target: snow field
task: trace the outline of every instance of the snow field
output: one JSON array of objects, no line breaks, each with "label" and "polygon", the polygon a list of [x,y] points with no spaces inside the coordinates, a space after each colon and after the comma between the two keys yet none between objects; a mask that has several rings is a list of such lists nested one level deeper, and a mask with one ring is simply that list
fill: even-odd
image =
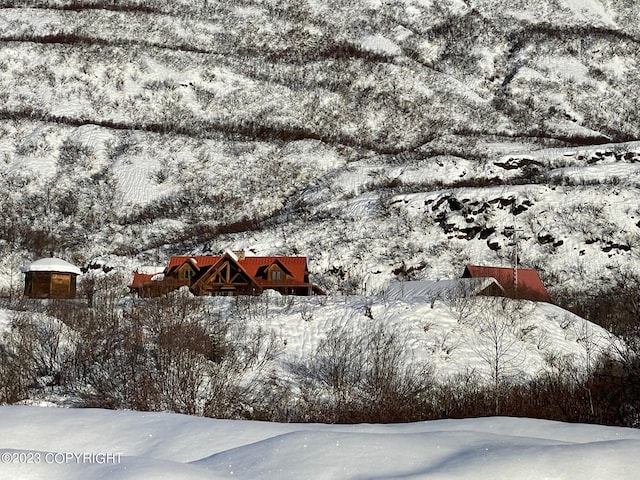
[{"label": "snow field", "polygon": [[[569,360],[584,372],[588,362],[594,362],[599,354],[608,354],[615,340],[606,330],[551,304],[490,298],[474,298],[465,300],[449,301],[412,298],[388,301],[383,296],[369,297],[358,296],[330,297],[283,297],[271,291],[257,299],[249,314],[244,314],[242,320],[250,330],[261,329],[275,334],[280,350],[274,365],[280,379],[295,381],[290,366],[308,363],[322,341],[335,332],[346,339],[360,339],[380,329],[389,335],[394,335],[402,349],[405,363],[417,374],[425,369],[432,372],[436,380],[445,381],[457,375],[475,373],[481,381],[491,382],[492,370],[492,353],[495,341],[486,332],[487,325],[493,322],[508,324],[500,341],[503,345],[502,374],[504,380],[518,382],[534,378],[542,372],[551,370],[546,360],[551,356]],[[229,299],[213,298],[208,300],[212,307],[230,312]]]},{"label": "snow field", "polygon": [[[301,478],[334,479],[419,478],[440,479],[471,478],[491,480],[499,478],[538,479],[542,478],[595,480],[605,478],[616,480],[634,479],[640,464],[636,454],[640,444],[640,431],[630,429],[500,417],[475,419],[434,421],[409,424],[363,425],[284,424],[199,418],[173,414],[85,409],[62,409],[18,406],[0,407],[0,423],[4,434],[0,444],[0,476],[17,480],[45,478],[51,480],[84,478],[126,480],[144,478],[183,479],[219,479],[223,478],[297,480]],[[20,455],[40,458],[40,463],[20,463]],[[98,453],[118,461],[98,463]],[[73,460],[73,453],[86,455],[86,461]]]}]

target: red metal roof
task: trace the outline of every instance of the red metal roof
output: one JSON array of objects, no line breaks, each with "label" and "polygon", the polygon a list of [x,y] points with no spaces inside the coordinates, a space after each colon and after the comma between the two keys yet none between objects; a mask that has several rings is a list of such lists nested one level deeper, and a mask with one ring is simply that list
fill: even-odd
[{"label": "red metal roof", "polygon": [[216,264],[223,256],[171,256],[167,269],[167,272],[188,262],[197,270],[203,267],[207,267]]},{"label": "red metal roof", "polygon": [[498,267],[471,265],[467,265],[463,274],[462,278],[469,278],[492,277],[502,286],[507,296],[513,298],[518,298],[539,301],[551,302],[551,299],[536,270],[527,268],[518,268],[517,272],[518,276],[518,284],[516,293],[514,286],[514,269],[509,267]]},{"label": "red metal roof", "polygon": [[[307,257],[271,256],[247,256],[237,260],[238,265],[251,277],[255,279],[258,269],[263,266],[267,267],[274,263],[279,262],[288,270],[296,281],[304,282],[307,269]],[[217,256],[172,256],[166,271],[169,272],[188,261],[197,270],[217,264],[224,256],[219,255]]]},{"label": "red metal roof", "polygon": [[156,274],[147,274],[136,272],[134,272],[134,277],[130,287],[142,287],[144,284],[152,281],[152,277]]},{"label": "red metal roof", "polygon": [[295,280],[303,282],[307,267],[307,261],[306,257],[287,257],[283,256],[273,257],[254,257],[248,256],[238,262],[246,272],[255,278],[258,269],[263,266],[269,266],[274,263],[278,262],[288,270]]}]

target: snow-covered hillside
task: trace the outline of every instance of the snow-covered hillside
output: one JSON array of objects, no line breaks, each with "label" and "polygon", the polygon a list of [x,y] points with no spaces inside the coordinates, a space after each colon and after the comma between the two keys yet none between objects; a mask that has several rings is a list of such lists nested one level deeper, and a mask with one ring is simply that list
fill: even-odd
[{"label": "snow-covered hillside", "polygon": [[51,253],[84,267],[95,260],[126,272],[152,261],[161,265],[169,254],[244,248],[259,254],[307,254],[316,281],[332,292],[380,291],[393,278],[455,278],[467,262],[508,265],[512,251],[505,227],[521,227],[521,264],[537,267],[552,292],[580,296],[586,283],[603,292],[621,267],[637,273],[640,214],[637,207],[639,154],[637,113],[639,106],[637,11],[623,0],[511,2],[508,8],[486,0],[395,1],[168,2],[159,0],[113,2],[65,0],[9,1],[2,2],[0,68],[0,204],[0,289],[21,289],[19,266]]},{"label": "snow-covered hillside", "polygon": [[409,424],[336,426],[312,424],[284,424],[206,419],[165,413],[117,412],[93,409],[76,410],[29,407],[1,407],[0,412],[3,438],[0,442],[0,475],[14,480],[44,478],[51,480],[97,478],[124,480],[143,478],[184,479],[293,479],[308,478],[321,479],[426,478],[443,479],[466,478],[488,479],[503,478],[536,479],[543,478],[597,480],[604,478],[623,480],[636,478],[638,466],[637,451],[640,446],[640,431],[629,429],[500,417],[480,419],[448,420]]},{"label": "snow-covered hillside", "polygon": [[[128,296],[126,286],[136,268],[160,271],[170,255],[245,250],[249,255],[307,255],[312,279],[331,295],[324,298],[207,299],[192,316],[212,314],[193,330],[231,319],[246,329],[237,336],[268,331],[271,351],[258,372],[271,386],[299,399],[325,380],[314,367],[340,335],[361,336],[380,351],[387,333],[401,348],[403,364],[439,379],[466,376],[470,384],[525,380],[567,368],[577,383],[611,342],[605,331],[553,305],[509,301],[389,298],[383,294],[390,281],[459,278],[466,264],[511,265],[517,228],[519,265],[537,268],[553,299],[609,326],[637,319],[637,288],[640,283],[640,124],[640,44],[637,9],[627,0],[540,0],[502,4],[491,0],[303,1],[2,0],[0,14],[0,295],[10,297],[1,313],[7,330],[22,328],[12,349],[33,348],[34,338],[52,348],[26,366],[4,351],[2,359],[20,374],[6,397],[20,400],[31,387],[68,387],[85,400],[97,386],[119,406],[187,411],[177,398],[163,404],[179,374],[153,385],[154,375],[179,373],[185,360],[196,366],[194,383],[225,371],[220,356],[246,361],[241,377],[254,368],[251,348],[217,351],[205,343],[178,348],[157,331],[176,311],[142,311],[148,305]],[[89,273],[79,278],[78,291],[91,300],[92,309],[79,302],[63,305],[18,301],[23,285],[20,267],[42,257],[61,257]],[[108,382],[135,372],[148,382]],[[193,412],[207,404],[194,387]],[[152,385],[163,392],[136,391],[140,385]],[[487,352],[495,350],[500,343],[498,367]],[[83,351],[92,335],[104,339]],[[636,422],[635,410],[617,421]],[[187,344],[196,337],[178,329]],[[361,345],[347,342],[353,356]],[[102,283],[110,292],[91,291]]]},{"label": "snow-covered hillside", "polygon": [[[550,357],[571,359],[581,370],[586,371],[586,362],[595,360],[598,355],[610,353],[615,340],[607,331],[553,305],[526,301],[520,302],[493,298],[455,299],[452,305],[442,300],[419,298],[388,300],[383,297],[333,297],[326,299],[297,299],[293,302],[276,294],[260,300],[262,306],[248,320],[252,329],[261,327],[274,332],[282,343],[282,351],[277,360],[279,378],[287,378],[292,365],[305,364],[313,368],[311,360],[320,343],[336,331],[342,339],[363,338],[380,327],[389,335],[394,335],[402,347],[404,361],[413,365],[414,371],[419,372],[422,366],[428,366],[441,381],[473,371],[481,379],[490,383],[495,362],[504,362],[502,375],[511,381],[525,381],[553,368],[547,363]],[[501,325],[503,338],[497,338],[489,325]],[[495,359],[495,343],[501,344],[503,358]],[[231,301],[224,299],[212,299],[211,303],[229,305]]]},{"label": "snow-covered hillside", "polygon": [[[478,402],[477,412],[496,413],[508,410],[509,390],[547,381],[564,382],[571,387],[587,382],[604,357],[617,361],[626,348],[606,330],[556,306],[546,303],[490,297],[427,296],[411,294],[408,285],[403,295],[288,297],[268,290],[259,297],[192,298],[185,291],[157,301],[120,302],[115,310],[98,306],[93,313],[80,304],[79,309],[53,304],[37,314],[0,309],[1,338],[6,349],[0,359],[0,367],[5,374],[5,401],[30,403],[49,402],[60,405],[166,410],[217,417],[293,420],[313,419],[351,423],[359,418],[384,422],[465,414],[464,401]],[[551,418],[582,419],[583,411],[577,407]],[[455,405],[446,407],[448,387],[460,393]],[[368,404],[381,408],[383,413],[352,411]],[[400,398],[408,405],[407,414],[396,411]],[[607,420],[634,422],[631,411],[621,420]],[[491,398],[488,407],[479,396]]]}]

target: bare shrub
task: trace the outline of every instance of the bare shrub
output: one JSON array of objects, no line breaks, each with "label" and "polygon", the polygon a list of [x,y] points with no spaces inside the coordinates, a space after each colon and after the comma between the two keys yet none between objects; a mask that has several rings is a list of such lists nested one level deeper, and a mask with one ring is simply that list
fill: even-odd
[{"label": "bare shrub", "polygon": [[281,352],[281,345],[273,332],[269,332],[260,328],[250,331],[244,323],[235,322],[229,325],[227,348],[225,354],[219,361],[210,363],[209,378],[209,383],[203,415],[221,418],[255,418],[254,408],[262,412],[273,409],[274,397],[287,393],[286,389],[269,393],[263,382],[264,375],[271,366],[273,361]]},{"label": "bare shrub", "polygon": [[2,381],[0,384],[0,403],[14,403],[29,398],[29,388],[36,380],[35,370],[32,355],[32,346],[31,341],[24,338],[14,331],[3,332],[0,348],[0,373],[2,376]]},{"label": "bare shrub", "polygon": [[478,298],[475,304],[477,308],[474,315],[477,337],[472,338],[472,348],[482,359],[489,368],[489,374],[493,390],[495,414],[500,414],[500,400],[502,393],[508,385],[513,375],[517,374],[523,361],[523,348],[518,337],[518,331],[523,313],[521,309],[521,302],[499,297]]},{"label": "bare shrub", "polygon": [[320,417],[324,417],[322,421],[334,422],[343,421],[342,415],[347,406],[357,397],[356,390],[362,378],[362,369],[361,360],[363,349],[363,343],[361,338],[357,338],[342,327],[335,327],[328,332],[326,337],[321,340],[312,356],[302,363],[290,365],[290,369],[295,376],[301,390],[300,398],[297,407],[299,420],[311,421]]},{"label": "bare shrub", "polygon": [[462,418],[492,414],[494,407],[493,396],[488,388],[483,386],[484,382],[478,373],[473,369],[456,375],[441,382],[434,389],[432,398],[430,403],[429,418]]},{"label": "bare shrub", "polygon": [[155,346],[155,363],[154,368],[156,372],[154,380],[156,387],[159,401],[164,408],[171,411],[192,414],[201,413],[202,409],[201,405],[204,398],[204,391],[208,383],[208,366],[207,357],[211,355],[213,348],[207,331],[199,322],[175,323],[171,321],[161,327]]},{"label": "bare shrub", "polygon": [[301,394],[297,407],[299,420],[339,423],[408,421],[423,417],[424,406],[428,401],[428,393],[432,387],[431,371],[425,366],[415,366],[404,341],[396,332],[391,332],[381,326],[376,326],[364,334],[353,332],[343,327],[333,328],[319,344],[316,350],[306,363],[290,366],[300,382]]},{"label": "bare shrub", "polygon": [[366,366],[363,379],[363,390],[366,398],[363,404],[368,410],[367,414],[372,421],[385,423],[419,418],[422,414],[421,408],[432,388],[431,370],[427,365],[416,366],[411,357],[407,353],[406,339],[401,338],[398,333],[388,331],[383,328],[379,327],[367,336],[366,353]]},{"label": "bare shrub", "polygon": [[83,358],[86,381],[91,387],[84,397],[88,404],[113,408],[131,408],[149,410],[169,410],[181,413],[202,414],[210,375],[210,364],[225,355],[224,337],[226,330],[215,317],[211,317],[201,301],[183,292],[176,292],[165,297],[133,302],[120,315],[108,313],[104,323],[100,312],[95,312],[95,319],[103,328],[95,328],[92,335],[84,335],[80,351],[88,353]]}]

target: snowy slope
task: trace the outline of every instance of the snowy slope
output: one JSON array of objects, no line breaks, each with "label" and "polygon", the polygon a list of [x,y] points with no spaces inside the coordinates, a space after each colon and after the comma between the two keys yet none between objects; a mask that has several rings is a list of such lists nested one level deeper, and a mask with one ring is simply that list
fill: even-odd
[{"label": "snowy slope", "polygon": [[[601,356],[611,356],[623,348],[617,339],[604,329],[552,304],[492,298],[423,298],[409,294],[405,297],[370,296],[284,297],[271,291],[259,297],[239,302],[235,299],[218,297],[205,299],[208,323],[218,318],[232,326],[228,336],[235,349],[256,348],[254,343],[242,343],[260,332],[273,342],[264,358],[243,372],[240,382],[255,382],[256,386],[273,382],[292,391],[290,402],[300,401],[299,389],[305,382],[316,381],[323,352],[336,358],[344,353],[359,359],[360,368],[366,368],[367,361],[363,355],[371,353],[374,338],[388,338],[387,349],[398,349],[398,368],[417,378],[427,373],[439,384],[455,381],[456,377],[472,378],[477,385],[490,385],[496,381],[506,384],[523,384],[568,365],[581,375],[592,370]],[[76,394],[92,387],[79,378],[76,386],[59,394],[49,389],[33,390],[29,402],[48,399],[57,404],[73,403]],[[56,362],[64,362],[73,357],[75,334],[65,327],[60,349],[46,364],[54,362],[50,376],[56,371]],[[11,321],[18,312],[0,310],[4,322],[1,331],[9,334]],[[38,324],[59,327],[61,320],[39,315]],[[345,348],[325,350],[337,338]],[[197,401],[196,412],[203,413],[201,401]],[[46,349],[42,358],[49,358]],[[192,306],[194,316],[199,311]],[[384,337],[376,337],[379,331]]]},{"label": "snowy slope", "polygon": [[638,117],[640,95],[637,10],[622,0],[511,2],[507,8],[485,0],[310,2],[179,2],[126,0],[117,6],[88,1],[48,0],[4,2],[0,22],[0,189],[7,194],[0,198],[0,289],[21,291],[19,266],[52,254],[84,268],[96,260],[127,273],[145,263],[163,264],[170,254],[215,253],[232,247],[266,255],[308,255],[314,280],[331,293],[377,293],[393,280],[455,278],[467,263],[510,265],[513,245],[506,228],[515,225],[523,230],[519,246],[521,265],[537,268],[554,297],[581,297],[586,283],[604,292],[622,269],[639,272],[640,212],[637,205],[640,157]]},{"label": "snowy slope", "polygon": [[[312,279],[332,294],[379,295],[392,280],[459,278],[466,263],[510,265],[514,244],[507,227],[519,227],[520,265],[537,268],[554,298],[603,294],[621,274],[640,272],[640,212],[637,201],[640,181],[639,106],[640,33],[636,6],[625,0],[543,0],[510,2],[506,7],[490,0],[376,1],[201,2],[153,0],[112,2],[64,0],[4,1],[0,20],[0,212],[0,295],[22,290],[21,266],[52,255],[82,267],[98,264],[121,274],[123,291],[132,270],[153,262],[160,270],[170,254],[215,253],[230,248],[266,255],[308,255]],[[429,331],[417,334],[413,352],[436,351],[435,363],[449,338],[460,352],[480,343],[452,307],[441,303],[417,305],[415,317],[404,313],[415,307],[347,296],[342,306],[332,297],[321,310],[333,311],[351,322],[359,309],[368,308],[388,324],[424,317]],[[552,320],[566,315],[531,306],[541,338],[571,336]],[[523,370],[528,375],[540,368],[540,355],[532,350]],[[330,313],[322,312],[318,333],[328,330]],[[297,324],[282,307],[277,322]],[[437,367],[448,373],[459,369],[447,361]],[[289,351],[302,341],[289,331]],[[565,353],[579,357],[574,337]],[[465,350],[463,364],[475,357]]]},{"label": "snowy slope", "polygon": [[527,419],[497,418],[437,421],[413,424],[333,426],[312,424],[283,424],[205,419],[171,414],[96,410],[92,409],[74,410],[27,407],[1,407],[0,420],[4,434],[0,446],[0,475],[14,480],[39,478],[56,479],[105,478],[116,479],[153,478],[176,479],[209,479],[213,478],[272,479],[454,478],[591,479],[609,478],[619,480],[634,479],[639,465],[636,453],[640,443],[640,432],[630,429],[570,424]]},{"label": "snowy slope", "polygon": [[552,367],[544,360],[551,355],[570,359],[581,369],[586,369],[587,349],[604,355],[608,352],[614,340],[605,330],[553,305],[530,302],[517,303],[509,301],[505,310],[492,299],[474,299],[452,306],[442,301],[431,302],[424,299],[414,298],[387,301],[382,297],[332,297],[318,305],[318,300],[297,299],[291,307],[287,301],[279,308],[277,298],[272,300],[269,312],[249,320],[255,329],[259,326],[275,331],[284,346],[278,361],[281,365],[278,377],[286,378],[291,365],[308,362],[318,345],[332,331],[339,331],[344,338],[365,336],[380,325],[390,334],[396,334],[403,347],[405,362],[415,365],[415,370],[419,371],[421,366],[430,366],[439,380],[473,371],[488,383],[491,377],[492,359],[486,354],[492,350],[492,339],[483,334],[484,311],[498,319],[502,311],[513,324],[503,341],[514,346],[505,352],[505,380],[520,381],[533,378]]}]

